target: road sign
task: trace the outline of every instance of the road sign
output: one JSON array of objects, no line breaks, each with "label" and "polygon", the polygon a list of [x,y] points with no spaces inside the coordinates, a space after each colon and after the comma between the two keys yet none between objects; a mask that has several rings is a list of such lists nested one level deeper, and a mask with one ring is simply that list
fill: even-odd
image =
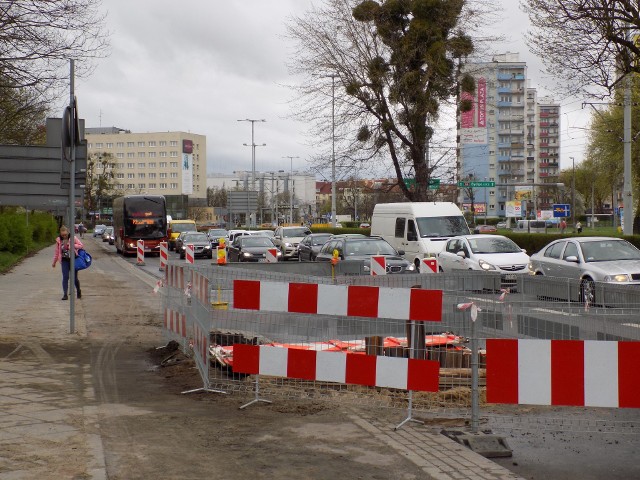
[{"label": "road sign", "polygon": [[555,218],[559,218],[564,217],[562,218],[570,217],[571,215],[571,208],[569,204],[553,204],[552,208],[553,212],[553,217]]},{"label": "road sign", "polygon": [[[437,190],[440,186],[440,179],[429,178],[429,186],[428,188],[432,190]],[[409,188],[415,185],[416,181],[415,178],[406,178],[404,179],[405,185]]]},{"label": "road sign", "polygon": [[458,183],[458,187],[467,188],[486,188],[495,187],[495,181],[459,181]]}]

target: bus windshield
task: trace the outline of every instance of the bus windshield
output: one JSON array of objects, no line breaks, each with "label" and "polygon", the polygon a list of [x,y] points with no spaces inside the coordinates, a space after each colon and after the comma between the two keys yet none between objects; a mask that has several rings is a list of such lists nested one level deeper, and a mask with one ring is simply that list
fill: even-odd
[{"label": "bus windshield", "polygon": [[137,197],[125,197],[123,204],[123,219],[124,233],[126,237],[141,239],[163,239],[166,235],[167,222],[166,217],[166,209],[163,197],[143,196]]}]

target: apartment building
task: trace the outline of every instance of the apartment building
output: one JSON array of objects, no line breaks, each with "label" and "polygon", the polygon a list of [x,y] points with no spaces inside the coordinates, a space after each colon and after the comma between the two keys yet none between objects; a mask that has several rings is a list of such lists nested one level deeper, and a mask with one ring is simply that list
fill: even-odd
[{"label": "apartment building", "polygon": [[474,95],[464,94],[461,99],[472,100],[473,110],[459,114],[457,131],[457,168],[459,180],[495,183],[495,187],[464,188],[460,190],[459,202],[467,207],[470,203],[472,194],[475,209],[492,217],[506,217],[508,202],[521,201],[522,216],[532,216],[534,211],[549,208],[559,196],[557,181],[559,168],[560,130],[559,118],[560,106],[548,97],[538,98],[536,89],[528,86],[526,62],[520,62],[518,53],[505,53],[494,57],[491,62],[469,64],[464,69],[475,77],[477,87]]},{"label": "apartment building", "polygon": [[169,211],[175,213],[178,218],[185,216],[188,206],[202,206],[206,204],[207,189],[206,178],[206,136],[185,132],[166,132],[134,133],[128,130],[112,127],[106,128],[85,128],[85,136],[88,146],[88,155],[95,165],[89,174],[96,176],[104,174],[106,169],[112,170],[114,177],[114,193],[121,195],[146,193],[151,194],[164,195],[167,199]]}]

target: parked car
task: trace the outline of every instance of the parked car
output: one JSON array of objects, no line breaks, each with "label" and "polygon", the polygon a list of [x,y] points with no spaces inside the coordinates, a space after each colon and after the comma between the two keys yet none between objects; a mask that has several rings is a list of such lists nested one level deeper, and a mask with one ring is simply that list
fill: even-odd
[{"label": "parked car", "polygon": [[250,232],[246,230],[238,229],[228,230],[228,236],[229,244],[233,243],[236,237],[246,235],[250,235]]},{"label": "parked car", "polygon": [[443,251],[438,254],[439,269],[444,272],[450,272],[456,270],[474,270],[500,273],[502,285],[510,285],[516,283],[517,275],[528,274],[529,255],[510,239],[501,235],[491,235],[477,234],[454,237],[448,240]]},{"label": "parked car", "polygon": [[317,255],[326,241],[333,237],[328,233],[317,233],[308,235],[298,244],[298,261],[315,261]]},{"label": "parked car", "polygon": [[207,231],[207,235],[210,241],[213,248],[215,248],[218,246],[220,238],[224,238],[226,243],[228,240],[228,230],[220,228],[215,229],[210,229]]},{"label": "parked car", "polygon": [[285,227],[281,226],[276,228],[273,241],[274,245],[281,251],[283,260],[296,257],[298,253],[297,247],[304,237],[312,233],[307,227],[297,226],[289,226]]},{"label": "parked car", "polygon": [[186,254],[186,246],[193,243],[194,249],[194,258],[199,257],[205,257],[211,259],[212,257],[212,248],[208,236],[203,232],[186,232],[180,235],[179,239],[181,239],[179,248],[180,258],[185,260]]},{"label": "parked car", "polygon": [[175,249],[176,253],[180,254],[183,244],[183,240],[186,234],[189,233],[198,233],[195,231],[184,231],[179,233],[180,234],[176,237],[174,241]]},{"label": "parked car", "polygon": [[275,235],[275,233],[273,230],[265,229],[263,230],[258,230],[251,233],[255,235],[260,235],[265,236],[271,239],[273,239]]},{"label": "parked car", "polygon": [[498,222],[496,225],[497,228],[500,229],[506,229],[507,227],[507,222],[503,222],[505,221],[501,222]]},{"label": "parked car", "polygon": [[280,251],[276,248],[271,239],[264,235],[244,235],[238,237],[229,245],[227,257],[230,262],[265,262],[267,250],[271,249],[275,249],[279,261],[282,255]]},{"label": "parked car", "polygon": [[581,281],[580,295],[582,300],[588,300],[593,303],[595,299],[595,282],[603,282],[633,285],[640,285],[640,250],[626,240],[609,237],[571,237],[553,241],[531,256],[529,270],[531,274],[577,279]]},{"label": "parked car", "polygon": [[391,274],[410,273],[416,273],[416,268],[414,264],[402,258],[403,251],[397,251],[387,242],[383,239],[378,237],[364,237],[335,235],[324,244],[315,259],[320,262],[329,262],[333,257],[334,250],[338,251],[340,261],[351,262],[360,262],[363,266],[363,271],[369,272],[371,257],[381,255],[386,257],[387,273]]},{"label": "parked car", "polygon": [[106,228],[106,225],[100,224],[101,225],[97,225],[94,227],[93,236],[94,238],[100,236],[104,233],[104,229]]},{"label": "parked car", "polygon": [[474,233],[478,234],[485,233],[493,233],[497,232],[497,227],[493,225],[477,225],[474,229]]},{"label": "parked car", "polygon": [[366,223],[366,222],[364,223],[360,223],[359,228],[371,228],[371,227],[370,223]]},{"label": "parked car", "polygon": [[103,242],[107,242],[111,245],[113,245],[115,240],[114,233],[114,228],[111,226],[109,226],[104,229],[104,231],[102,235],[102,240]]}]

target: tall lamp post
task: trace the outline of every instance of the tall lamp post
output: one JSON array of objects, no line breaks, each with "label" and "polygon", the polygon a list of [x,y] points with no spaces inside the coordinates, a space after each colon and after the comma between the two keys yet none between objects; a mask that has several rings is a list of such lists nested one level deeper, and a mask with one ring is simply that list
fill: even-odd
[{"label": "tall lamp post", "polygon": [[331,183],[332,181],[331,190],[331,207],[332,227],[335,228],[336,226],[336,176],[335,153],[335,80],[336,74],[331,75],[332,83],[332,172]]},{"label": "tall lamp post", "polygon": [[[266,119],[241,119],[237,122],[251,122],[251,139],[252,137],[251,145],[243,144],[245,146],[252,146],[252,164],[251,187],[251,191],[255,191],[255,180],[256,176],[255,161],[255,146],[267,146],[264,144],[256,145],[254,139],[254,127],[256,122],[266,122]],[[246,212],[248,213],[247,224],[250,224],[249,213],[251,212]]]},{"label": "tall lamp post", "polygon": [[291,163],[290,168],[290,183],[289,187],[290,199],[290,223],[293,223],[293,159],[298,159],[301,157],[295,156],[284,156],[281,158],[289,158]]},{"label": "tall lamp post", "polygon": [[576,225],[575,218],[575,161],[574,157],[569,157],[572,161],[572,203],[571,210],[572,220],[574,231],[575,233],[575,223]]}]

